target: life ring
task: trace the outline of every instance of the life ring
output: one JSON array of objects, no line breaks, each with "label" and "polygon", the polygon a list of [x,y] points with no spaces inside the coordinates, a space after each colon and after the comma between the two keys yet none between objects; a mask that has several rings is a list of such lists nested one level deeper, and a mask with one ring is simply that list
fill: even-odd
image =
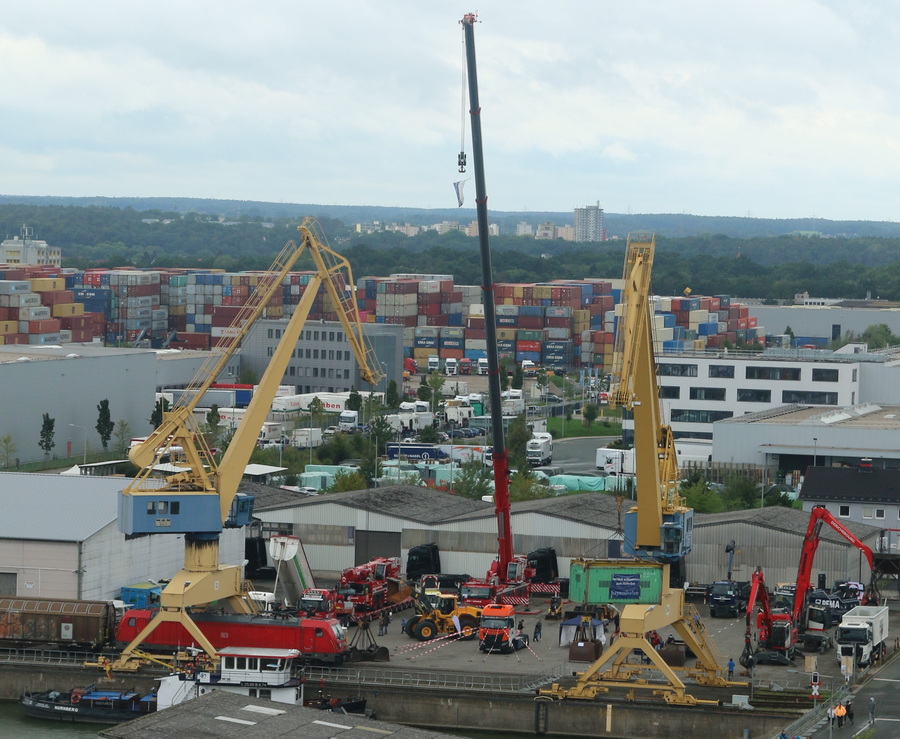
[{"label": "life ring", "polygon": [[81,699],[81,695],[76,693],[73,693],[70,698],[70,702],[73,704],[77,704],[79,703]]}]

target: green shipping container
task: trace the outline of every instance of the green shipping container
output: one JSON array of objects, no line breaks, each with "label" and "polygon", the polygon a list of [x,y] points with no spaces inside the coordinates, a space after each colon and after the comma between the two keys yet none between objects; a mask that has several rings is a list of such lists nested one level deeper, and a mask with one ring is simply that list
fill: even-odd
[{"label": "green shipping container", "polygon": [[516,332],[516,341],[542,341],[544,337],[542,330],[524,329],[518,329]]},{"label": "green shipping container", "polygon": [[662,590],[662,567],[651,563],[625,562],[618,560],[598,560],[576,559],[571,562],[569,578],[569,597],[573,602],[591,605],[636,603],[641,604],[659,603]]}]

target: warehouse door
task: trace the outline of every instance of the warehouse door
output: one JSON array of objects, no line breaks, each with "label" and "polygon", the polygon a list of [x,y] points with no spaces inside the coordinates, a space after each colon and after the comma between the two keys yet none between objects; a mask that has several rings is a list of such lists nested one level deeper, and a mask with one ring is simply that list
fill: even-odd
[{"label": "warehouse door", "polygon": [[17,594],[17,575],[14,573],[0,573],[0,597],[15,597]]},{"label": "warehouse door", "polygon": [[355,559],[356,566],[370,561],[376,557],[399,557],[401,548],[400,532],[366,531],[356,530]]}]

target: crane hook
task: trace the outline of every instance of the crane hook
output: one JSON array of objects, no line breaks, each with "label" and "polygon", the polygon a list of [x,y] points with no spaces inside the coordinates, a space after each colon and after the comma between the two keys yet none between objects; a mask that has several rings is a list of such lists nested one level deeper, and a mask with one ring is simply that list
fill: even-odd
[{"label": "crane hook", "polygon": [[466,155],[465,151],[461,151],[458,156],[458,165],[460,173],[466,173]]}]

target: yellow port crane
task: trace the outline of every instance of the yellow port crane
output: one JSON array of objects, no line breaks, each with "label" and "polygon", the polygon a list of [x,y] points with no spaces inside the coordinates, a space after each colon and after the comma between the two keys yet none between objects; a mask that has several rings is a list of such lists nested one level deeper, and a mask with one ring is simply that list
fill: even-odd
[{"label": "yellow port crane", "polygon": [[[253,497],[238,493],[239,484],[290,358],[295,349],[320,287],[325,288],[356,358],[362,380],[374,386],[381,377],[364,336],[353,294],[354,284],[350,265],[341,255],[326,247],[314,220],[308,218],[298,227],[300,238],[285,245],[231,326],[225,343],[210,354],[179,403],[163,415],[162,423],[145,441],[129,450],[129,459],[141,472],[119,495],[118,519],[120,531],[130,536],[166,533],[185,536],[184,566],[162,591],[159,610],[145,628],[127,645],[113,666],[124,670],[142,642],[163,622],[180,622],[212,660],[216,657],[216,649],[191,619],[188,610],[216,602],[217,606],[236,613],[256,612],[242,577],[242,566],[219,563],[219,537],[222,529],[247,525],[252,519]],[[262,316],[286,277],[303,253],[309,253],[316,270],[288,322],[247,409],[218,465],[192,415],[204,393],[224,370],[257,319]],[[161,479],[154,477],[154,467],[176,450],[184,468]]]},{"label": "yellow port crane", "polygon": [[[610,646],[585,672],[578,674],[574,687],[556,684],[540,693],[557,698],[591,700],[611,687],[652,690],[668,703],[690,705],[703,702],[686,693],[678,671],[704,685],[727,685],[721,674],[722,660],[695,608],[684,602],[684,589],[670,585],[670,567],[692,550],[693,512],[679,495],[677,458],[672,430],[663,421],[659,400],[653,343],[650,280],[656,240],[652,233],[633,233],[628,236],[621,301],[623,313],[619,318],[609,404],[633,412],[634,428],[636,504],[625,516],[624,546],[626,553],[651,564],[660,583],[660,597],[651,603],[629,603],[623,607],[619,624],[620,633]],[[697,659],[697,667],[690,669],[668,665],[648,639],[649,632],[673,628]],[[593,562],[594,566],[609,567],[611,573],[622,566],[621,560]],[[628,657],[636,650],[644,655],[640,665],[628,664]],[[660,671],[666,682],[651,681],[648,670]]]}]

